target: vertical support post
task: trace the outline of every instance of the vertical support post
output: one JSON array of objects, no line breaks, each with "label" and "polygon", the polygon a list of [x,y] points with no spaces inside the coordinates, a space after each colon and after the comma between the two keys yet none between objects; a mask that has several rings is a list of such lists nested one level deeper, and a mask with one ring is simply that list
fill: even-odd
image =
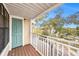
[{"label": "vertical support post", "polygon": [[32,20],[30,20],[30,44],[32,44]]},{"label": "vertical support post", "polygon": [[22,20],[23,28],[23,36],[22,34],[23,38],[22,37],[23,40],[23,47],[25,45],[24,42],[24,20]]},{"label": "vertical support post", "polygon": [[12,16],[10,16],[9,25],[10,23],[9,28],[9,33],[10,45],[10,51],[12,48]]}]

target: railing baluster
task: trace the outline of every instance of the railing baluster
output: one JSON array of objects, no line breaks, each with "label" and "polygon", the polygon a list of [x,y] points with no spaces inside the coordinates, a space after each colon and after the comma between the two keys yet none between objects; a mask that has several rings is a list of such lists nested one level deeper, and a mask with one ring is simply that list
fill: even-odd
[{"label": "railing baluster", "polygon": [[68,56],[70,56],[70,47],[68,47]]},{"label": "railing baluster", "polygon": [[[35,36],[37,37],[36,40],[36,47],[35,45],[37,51],[37,44],[39,37],[40,36]],[[38,39],[37,40],[37,38],[38,38]]]},{"label": "railing baluster", "polygon": [[56,56],[57,56],[58,50],[57,52],[58,48],[57,45],[58,43],[56,41],[56,50],[55,48],[56,52]]},{"label": "railing baluster", "polygon": [[79,56],[79,49],[77,49],[77,53],[76,56]]},{"label": "railing baluster", "polygon": [[43,50],[44,48],[43,52],[44,56],[45,54],[45,39],[44,37],[44,41],[43,45],[44,43],[44,47]]},{"label": "railing baluster", "polygon": [[53,54],[54,50],[53,52],[54,43],[52,41],[51,46],[51,56],[55,55]]},{"label": "railing baluster", "polygon": [[34,42],[35,44],[34,40],[35,39],[32,39],[32,43],[34,47]]},{"label": "railing baluster", "polygon": [[[46,41],[47,43],[47,57],[48,55],[48,40]],[[48,39],[48,38],[47,37],[47,39]]]},{"label": "railing baluster", "polygon": [[[53,55],[54,57],[56,54],[58,57],[59,55],[62,52],[62,56],[64,56],[64,55],[69,55],[70,56],[70,55],[74,55],[75,54],[75,55],[79,55],[79,53],[72,53],[72,49],[76,49],[76,50],[79,50],[79,49],[73,46],[64,43],[62,43],[64,41],[62,40],[62,42],[56,41],[54,40],[54,38],[51,38],[47,36],[47,37],[46,36],[41,36],[41,35],[39,36],[39,35],[35,35],[36,34],[32,35],[32,40],[31,40],[31,43],[33,45],[33,47],[41,53],[42,55],[49,56]],[[68,41],[64,40],[69,43]],[[73,44],[76,44],[76,43],[73,43]],[[59,40],[56,38],[57,40]],[[67,53],[66,51],[68,51]],[[69,42],[72,43],[72,42]],[[33,37],[35,37],[33,38]],[[52,46],[52,45],[54,45]],[[61,47],[61,46],[63,46]],[[62,48],[60,49],[60,48]],[[52,50],[54,50],[52,51]],[[61,51],[61,50],[63,50]],[[39,39],[40,39],[40,40]],[[78,44],[78,43],[77,43]],[[71,49],[72,48],[72,49]],[[75,52],[75,51],[74,51]],[[66,53],[65,52],[66,52]]]},{"label": "railing baluster", "polygon": [[48,40],[48,56],[50,56],[50,42],[49,44],[50,40]]},{"label": "railing baluster", "polygon": [[44,56],[45,54],[45,50],[46,50],[45,46],[46,42],[46,37],[44,40]]},{"label": "railing baluster", "polygon": [[51,38],[49,41],[49,45],[50,51],[49,52],[49,56],[51,56]]},{"label": "railing baluster", "polygon": [[45,41],[45,57],[46,55],[46,39]]},{"label": "railing baluster", "polygon": [[58,43],[56,43],[57,45],[57,57],[58,55]]},{"label": "railing baluster", "polygon": [[53,57],[55,55],[54,51],[55,47],[55,42],[53,42]]},{"label": "railing baluster", "polygon": [[64,54],[64,46],[62,44],[62,57]]},{"label": "railing baluster", "polygon": [[42,39],[42,54],[43,52],[43,37]]},{"label": "railing baluster", "polygon": [[38,49],[39,42],[38,44],[39,40],[39,36],[37,34],[37,39],[38,37],[36,45],[37,46],[36,49]]},{"label": "railing baluster", "polygon": [[41,40],[41,54],[43,50],[43,48],[42,45],[43,47],[42,39]]},{"label": "railing baluster", "polygon": [[43,37],[42,39],[42,54],[43,52]]},{"label": "railing baluster", "polygon": [[41,44],[40,42],[41,48],[41,53],[42,51],[42,39],[40,40]]},{"label": "railing baluster", "polygon": [[43,55],[44,53],[44,38],[43,40]]}]

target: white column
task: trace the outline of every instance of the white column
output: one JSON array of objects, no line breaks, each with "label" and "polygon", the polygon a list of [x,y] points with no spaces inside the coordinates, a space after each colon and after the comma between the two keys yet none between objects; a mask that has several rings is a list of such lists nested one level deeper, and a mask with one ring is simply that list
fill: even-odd
[{"label": "white column", "polygon": [[30,44],[32,44],[32,18],[30,21]]}]

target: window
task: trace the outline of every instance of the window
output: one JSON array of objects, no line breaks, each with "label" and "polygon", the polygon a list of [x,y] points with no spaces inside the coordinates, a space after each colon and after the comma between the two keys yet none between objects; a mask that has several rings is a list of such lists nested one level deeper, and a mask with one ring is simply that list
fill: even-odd
[{"label": "window", "polygon": [[4,48],[5,48],[9,41],[9,15],[5,8],[4,8],[3,4],[0,4],[0,54]]}]

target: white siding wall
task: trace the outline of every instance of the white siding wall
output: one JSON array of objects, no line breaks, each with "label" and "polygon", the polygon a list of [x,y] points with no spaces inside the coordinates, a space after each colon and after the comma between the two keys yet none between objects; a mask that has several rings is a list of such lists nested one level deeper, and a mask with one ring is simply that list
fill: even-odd
[{"label": "white siding wall", "polygon": [[24,20],[24,45],[29,44],[30,44],[30,20]]}]

